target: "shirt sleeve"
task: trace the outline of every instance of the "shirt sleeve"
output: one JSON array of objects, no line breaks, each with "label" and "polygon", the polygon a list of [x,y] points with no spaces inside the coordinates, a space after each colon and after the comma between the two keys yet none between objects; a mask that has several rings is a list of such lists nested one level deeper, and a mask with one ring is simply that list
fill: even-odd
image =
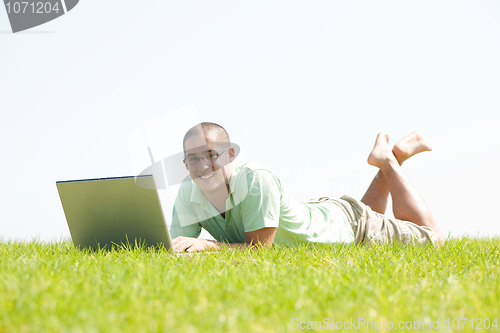
[{"label": "shirt sleeve", "polygon": [[268,227],[279,227],[280,205],[280,187],[278,182],[273,174],[266,170],[250,170],[247,175],[248,193],[245,198],[241,201],[241,214],[245,233]]},{"label": "shirt sleeve", "polygon": [[181,187],[177,195],[174,205],[172,216],[172,223],[170,229],[171,238],[173,239],[179,236],[190,237],[198,238],[201,233],[201,225],[195,215],[190,203],[189,194]]}]

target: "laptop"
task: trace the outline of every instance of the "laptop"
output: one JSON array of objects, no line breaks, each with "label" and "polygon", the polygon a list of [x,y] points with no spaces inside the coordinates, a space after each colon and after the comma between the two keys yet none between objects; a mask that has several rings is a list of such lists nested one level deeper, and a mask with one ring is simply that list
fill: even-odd
[{"label": "laptop", "polygon": [[[155,183],[152,175],[90,179],[82,180],[58,181],[56,184],[75,248],[111,248],[117,246],[162,246],[173,251],[172,242],[167,227]],[[135,183],[140,182],[141,187]]]}]

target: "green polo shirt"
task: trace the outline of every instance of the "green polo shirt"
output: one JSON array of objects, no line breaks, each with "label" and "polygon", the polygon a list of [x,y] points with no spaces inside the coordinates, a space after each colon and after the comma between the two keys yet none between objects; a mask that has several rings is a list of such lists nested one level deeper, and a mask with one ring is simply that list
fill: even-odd
[{"label": "green polo shirt", "polygon": [[231,243],[245,243],[245,233],[268,227],[278,227],[273,243],[277,245],[295,245],[308,242],[330,244],[341,242],[354,242],[354,236],[350,223],[340,207],[331,203],[310,203],[304,204],[294,200],[274,173],[263,165],[255,162],[235,161],[230,182],[230,192],[226,204],[225,219],[205,196],[200,188],[188,176],[184,181],[179,190],[174,204],[172,224],[170,230],[172,239],[178,236],[193,237],[199,237],[202,228],[206,229],[216,240]]}]

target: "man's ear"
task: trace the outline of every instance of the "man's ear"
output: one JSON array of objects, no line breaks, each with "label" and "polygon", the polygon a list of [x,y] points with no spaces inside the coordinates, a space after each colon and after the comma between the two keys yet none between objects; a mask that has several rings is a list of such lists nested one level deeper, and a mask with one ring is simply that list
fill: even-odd
[{"label": "man's ear", "polygon": [[235,157],[235,152],[234,148],[229,148],[228,151],[229,156],[230,160],[231,163],[235,158],[236,156]]}]

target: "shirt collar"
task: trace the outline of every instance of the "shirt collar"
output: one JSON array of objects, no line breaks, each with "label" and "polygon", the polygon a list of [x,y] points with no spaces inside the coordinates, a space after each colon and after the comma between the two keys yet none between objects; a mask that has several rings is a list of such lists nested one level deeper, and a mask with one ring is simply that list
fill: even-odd
[{"label": "shirt collar", "polygon": [[195,184],[193,180],[191,180],[192,184],[191,202],[197,203],[203,206],[207,199],[206,197],[200,188]]}]

